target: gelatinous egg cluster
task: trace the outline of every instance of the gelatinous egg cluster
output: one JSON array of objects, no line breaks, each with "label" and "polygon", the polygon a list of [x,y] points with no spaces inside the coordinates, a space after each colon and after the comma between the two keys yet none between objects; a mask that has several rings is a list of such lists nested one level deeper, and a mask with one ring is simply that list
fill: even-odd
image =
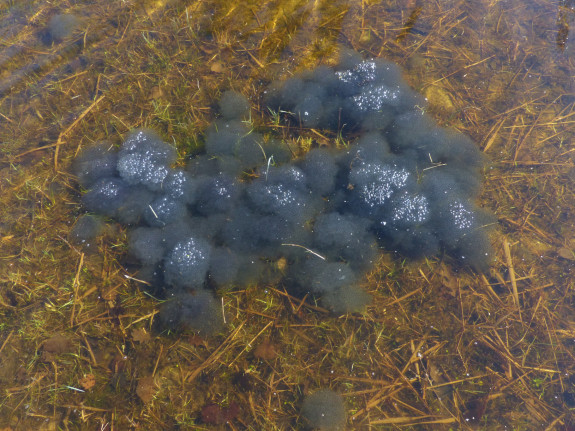
[{"label": "gelatinous egg cluster", "polygon": [[[205,154],[190,159],[184,168],[175,168],[176,150],[149,129],[132,131],[118,150],[105,143],[86,149],[73,164],[81,185],[88,189],[82,200],[87,210],[115,219],[129,226],[129,252],[141,265],[140,276],[168,299],[160,314],[166,325],[190,327],[205,333],[213,333],[222,327],[222,313],[210,288],[226,288],[254,283],[283,283],[295,293],[313,292],[324,305],[337,313],[361,310],[369,301],[369,295],[358,287],[364,273],[371,269],[381,249],[416,258],[435,255],[442,249],[478,270],[487,267],[492,255],[486,231],[491,217],[474,204],[480,185],[481,153],[465,135],[441,128],[421,110],[425,101],[405,84],[397,65],[380,59],[364,61],[355,53],[346,53],[336,68],[321,67],[269,86],[264,103],[305,127],[332,129],[354,139],[348,149],[315,148],[302,157],[293,159],[285,143],[261,136],[246,121],[250,108],[246,98],[231,91],[224,94],[220,103],[222,116],[205,133]],[[286,263],[278,270],[280,259]]]}]

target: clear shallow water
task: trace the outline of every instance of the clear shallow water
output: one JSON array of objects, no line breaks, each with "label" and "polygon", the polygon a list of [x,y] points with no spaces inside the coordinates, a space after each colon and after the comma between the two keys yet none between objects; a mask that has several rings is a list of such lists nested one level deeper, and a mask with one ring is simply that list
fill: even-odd
[{"label": "clear shallow water", "polygon": [[[331,387],[344,394],[357,427],[383,427],[395,419],[404,424],[435,420],[462,422],[471,411],[486,429],[512,428],[543,429],[558,418],[568,424],[572,381],[572,267],[574,247],[572,109],[574,100],[571,25],[575,20],[571,2],[444,2],[440,4],[387,2],[131,2],[84,3],[7,2],[0,6],[0,136],[3,154],[2,279],[5,329],[7,372],[1,384],[18,390],[6,401],[7,425],[36,420],[60,425],[66,416],[76,424],[110,423],[127,424],[126,417],[138,418],[150,428],[169,423],[195,429],[203,404],[234,399],[243,409],[235,427],[284,428],[293,426],[303,394],[318,387]],[[454,267],[452,261],[405,266],[388,255],[366,283],[376,300],[365,316],[339,320],[309,309],[301,316],[302,307],[280,294],[267,295],[259,289],[229,295],[226,303],[234,316],[228,329],[237,341],[211,340],[207,348],[176,338],[158,337],[147,343],[134,341],[135,322],[156,306],[127,280],[120,233],[111,233],[97,254],[82,258],[62,240],[80,211],[78,192],[66,169],[77,149],[106,138],[117,144],[130,128],[149,126],[177,145],[182,156],[201,149],[204,131],[216,115],[215,102],[222,91],[231,88],[246,94],[256,106],[267,81],[335,59],[338,44],[400,63],[410,84],[429,99],[429,111],[441,124],[456,128],[472,137],[493,162],[486,171],[482,204],[497,213],[499,229],[492,239],[499,259],[486,278]],[[56,331],[69,335],[80,358],[76,364],[67,351],[57,360],[59,375],[34,353]],[[57,41],[46,32],[51,18],[60,13],[71,13],[81,21],[76,30]],[[151,373],[161,378],[157,400],[149,404],[134,396],[140,377]],[[276,362],[262,363],[250,355],[251,347],[265,335],[282,351]],[[303,147],[334,142],[329,134],[288,130],[285,136]],[[191,375],[204,364],[211,364],[195,390],[190,379],[174,378],[176,363]],[[76,385],[89,373],[96,375],[97,387],[84,394],[63,387]],[[46,383],[35,393],[28,384],[46,372]],[[77,413],[82,403],[97,410],[89,420]],[[112,414],[111,404],[125,405],[123,420]],[[219,362],[206,361],[220,345],[225,353]],[[33,416],[22,413],[20,400],[33,407]],[[249,385],[229,377],[248,374]],[[144,408],[156,414],[141,420]],[[173,384],[180,389],[172,399],[169,394]],[[433,385],[462,380],[433,390]],[[411,361],[415,351],[424,358]],[[508,255],[502,242],[511,243]],[[399,381],[406,385],[396,395]]]}]

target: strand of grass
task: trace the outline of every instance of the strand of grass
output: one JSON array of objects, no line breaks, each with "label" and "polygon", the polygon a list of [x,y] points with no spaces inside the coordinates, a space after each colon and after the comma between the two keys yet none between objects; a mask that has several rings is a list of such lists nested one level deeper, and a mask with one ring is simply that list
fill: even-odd
[{"label": "strand of grass", "polygon": [[[386,399],[407,388],[411,389],[419,399],[421,398],[419,394],[405,375],[405,373],[409,367],[414,361],[418,361],[421,359],[418,354],[421,347],[427,340],[425,337],[419,343],[415,349],[414,348],[410,358],[406,363],[402,371],[400,370],[394,365],[392,360],[388,361],[389,365],[397,371],[398,375],[391,384],[383,388],[373,397],[368,401],[365,407],[357,412],[351,419],[353,420],[366,413],[370,410],[374,408]],[[389,393],[385,392],[391,387],[393,387],[402,381],[405,382],[399,388]]]},{"label": "strand of grass", "polygon": [[[481,279],[487,289],[489,294],[501,304],[503,304],[503,302],[501,299],[494,290],[491,283],[489,282],[484,274],[481,274]],[[496,284],[501,284],[499,283],[493,283]]]},{"label": "strand of grass", "polygon": [[[525,142],[528,137],[539,124],[538,124],[544,113],[547,113],[547,108],[555,106],[558,101],[563,95],[557,97],[545,107],[541,109],[537,117],[531,124],[529,128],[518,143],[515,150],[513,161],[517,161],[520,152]],[[556,133],[556,135],[564,132],[567,130],[563,130],[563,131]],[[550,140],[550,137],[545,138]],[[540,145],[543,142],[539,142]]]},{"label": "strand of grass", "polygon": [[515,272],[513,264],[513,260],[511,255],[509,242],[504,238],[503,243],[505,257],[512,289],[514,302],[516,307],[518,311],[520,320],[522,321],[520,305],[518,293],[517,285],[515,277]]},{"label": "strand of grass", "polygon": [[369,422],[370,425],[395,424],[410,425],[437,424],[445,424],[454,423],[458,421],[458,419],[454,417],[448,418],[442,418],[435,420],[426,420],[439,416],[433,415],[424,415],[426,416],[410,417],[402,417],[390,418],[378,420],[374,420]]},{"label": "strand of grass", "polygon": [[479,375],[469,377],[438,384],[435,384],[431,386],[426,387],[425,390],[432,390],[436,389],[440,387],[448,386],[458,384],[456,383],[461,383],[474,380],[493,375],[492,373],[487,373]]},{"label": "strand of grass", "polygon": [[2,344],[2,346],[0,348],[0,354],[1,354],[8,342],[12,336],[14,332],[12,329]]},{"label": "strand of grass", "polygon": [[70,326],[73,328],[74,324],[76,305],[79,299],[80,273],[82,269],[84,260],[84,253],[80,253],[80,261],[78,265],[74,280],[73,281],[73,286],[74,296],[72,302],[72,309],[70,317]]},{"label": "strand of grass", "polygon": [[188,383],[194,380],[203,370],[207,368],[220,358],[228,347],[231,346],[232,342],[236,337],[247,321],[245,319],[234,330],[212,353],[203,363],[192,371],[187,373],[183,379],[184,382]]},{"label": "strand of grass", "polygon": [[487,152],[491,147],[499,134],[499,132],[504,123],[507,121],[507,117],[504,117],[489,130],[489,131],[486,136],[489,136],[489,138],[486,142],[483,148],[482,152]]},{"label": "strand of grass", "polygon": [[[365,407],[359,410],[353,415],[350,417],[351,421],[354,421],[387,399],[397,394],[405,389],[405,385],[394,382],[390,384],[379,390],[377,394],[368,401]],[[397,388],[392,391],[388,393],[384,393],[390,388]]]},{"label": "strand of grass", "polygon": [[384,306],[390,306],[403,301],[404,300],[422,291],[423,287],[420,287],[406,294],[401,297],[394,300],[388,303],[384,304]]},{"label": "strand of grass", "polygon": [[155,362],[153,370],[151,375],[154,377],[156,373],[159,363],[163,353],[163,344],[160,344],[160,352],[159,350],[158,356]]},{"label": "strand of grass", "polygon": [[[544,431],[552,431],[558,429],[562,429],[558,427],[557,426],[558,422],[563,424],[563,420],[568,413],[564,413],[562,414],[550,423],[548,427],[546,427]],[[562,428],[565,429],[569,429],[567,428]]]},{"label": "strand of grass", "polygon": [[[328,310],[324,308],[313,305],[305,302],[305,300],[308,296],[307,293],[303,299],[294,297],[285,291],[281,291],[276,289],[270,286],[269,289],[287,298],[291,302],[293,312],[296,313],[301,309],[302,305],[312,310],[321,312],[327,314]],[[299,302],[299,306],[295,307],[294,302]]]},{"label": "strand of grass", "polygon": [[232,367],[231,366],[246,350],[252,346],[256,339],[268,329],[274,322],[275,321],[270,321],[257,333],[245,346],[240,353],[237,354],[234,358],[228,365],[228,367]]},{"label": "strand of grass", "polygon": [[430,86],[434,85],[449,77],[459,73],[464,70],[468,69],[475,66],[487,61],[496,56],[495,55],[495,54],[488,57],[471,64],[465,66],[445,76],[425,85],[424,88]]},{"label": "strand of grass", "polygon": [[318,257],[323,260],[326,260],[326,258],[318,253],[304,246],[297,244],[285,243],[280,244],[283,246],[288,246],[297,247],[301,248],[314,255]]},{"label": "strand of grass", "polygon": [[82,334],[82,337],[90,356],[93,365],[96,366],[98,365],[95,354],[94,353],[88,340],[87,339],[85,334]]},{"label": "strand of grass", "polygon": [[58,164],[59,150],[60,146],[64,143],[63,141],[64,137],[70,133],[80,121],[82,121],[85,116],[96,106],[104,99],[106,95],[104,94],[99,97],[79,115],[79,117],[65,130],[59,134],[57,141],[55,144],[54,163],[54,167],[55,171],[58,171]]},{"label": "strand of grass", "polygon": [[532,222],[527,221],[526,225],[524,225],[506,217],[500,217],[500,220],[503,221],[520,228],[523,228],[540,236],[546,240],[551,243],[553,242],[553,238],[552,238],[544,232],[542,231],[531,223]]}]

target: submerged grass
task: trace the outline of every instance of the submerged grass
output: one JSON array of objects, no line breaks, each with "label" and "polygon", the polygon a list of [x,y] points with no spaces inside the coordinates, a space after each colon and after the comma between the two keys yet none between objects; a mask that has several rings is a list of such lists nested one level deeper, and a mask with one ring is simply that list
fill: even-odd
[{"label": "submerged grass", "polygon": [[[442,2],[304,1],[272,2],[180,1],[38,2],[32,0],[0,4],[0,140],[2,144],[0,226],[0,426],[9,429],[215,429],[201,420],[202,407],[214,403],[224,408],[236,403],[241,411],[224,429],[285,430],[300,426],[297,417],[304,394],[328,386],[345,396],[350,429],[468,429],[567,430],[575,427],[575,280],[572,274],[575,257],[575,149],[573,145],[572,44],[564,35],[575,18],[566,6],[550,2]],[[125,252],[126,237],[122,228],[112,223],[90,255],[67,242],[68,232],[81,211],[79,189],[67,168],[78,150],[104,138],[115,144],[133,127],[151,127],[176,144],[182,157],[196,153],[202,146],[202,132],[213,119],[216,99],[229,87],[248,95],[255,106],[254,126],[283,139],[298,153],[318,145],[346,146],[342,137],[288,126],[258,105],[265,82],[335,59],[339,44],[401,63],[411,84],[430,99],[429,110],[440,123],[470,134],[491,160],[485,174],[482,204],[496,213],[498,229],[492,238],[498,259],[488,274],[476,274],[443,257],[412,263],[384,253],[376,269],[363,282],[375,299],[364,315],[331,316],[310,298],[292,298],[281,285],[257,286],[225,293],[222,300],[228,323],[225,334],[203,340],[191,334],[159,333],[155,324],[158,301],[139,288]],[[47,43],[41,36],[50,17],[63,11],[77,14],[86,24],[60,43]],[[265,342],[276,351],[265,359],[254,350]]]}]

